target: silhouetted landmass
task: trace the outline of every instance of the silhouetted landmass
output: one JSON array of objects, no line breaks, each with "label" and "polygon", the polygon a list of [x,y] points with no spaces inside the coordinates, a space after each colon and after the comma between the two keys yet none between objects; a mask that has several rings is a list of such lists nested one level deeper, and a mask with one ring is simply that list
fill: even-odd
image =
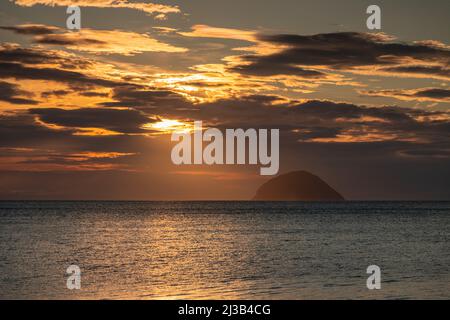
[{"label": "silhouetted landmass", "polygon": [[320,178],[306,171],[295,171],[275,177],[262,185],[257,191],[253,200],[260,201],[340,201],[345,200],[342,195],[341,195]]}]

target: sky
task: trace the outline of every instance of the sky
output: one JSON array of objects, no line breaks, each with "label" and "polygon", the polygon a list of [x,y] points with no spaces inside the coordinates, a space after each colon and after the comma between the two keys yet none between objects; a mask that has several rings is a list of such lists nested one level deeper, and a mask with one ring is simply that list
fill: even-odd
[{"label": "sky", "polygon": [[[260,176],[259,165],[174,165],[171,160],[171,133],[189,129],[195,121],[202,121],[207,128],[280,129],[280,174],[301,169],[317,174],[349,200],[450,200],[450,54],[449,1],[372,1],[228,0],[151,1],[143,0],[3,0],[0,6],[0,199],[113,200],[250,200],[259,186],[271,177]],[[366,9],[372,3],[381,7],[382,30],[368,30]],[[81,9],[81,31],[67,30],[67,5],[79,5]]]}]

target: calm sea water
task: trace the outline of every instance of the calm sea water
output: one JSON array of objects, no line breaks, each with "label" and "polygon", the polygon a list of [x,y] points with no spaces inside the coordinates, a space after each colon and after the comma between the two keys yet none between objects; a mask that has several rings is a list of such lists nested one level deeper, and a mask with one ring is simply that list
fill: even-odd
[{"label": "calm sea water", "polygon": [[[205,202],[0,202],[0,298],[16,299],[220,299],[381,299],[450,298],[450,202],[383,202],[305,203]],[[382,289],[370,291],[366,287],[366,267],[377,264],[382,270]],[[66,285],[66,267],[74,263],[82,269],[81,290],[67,290]]]}]

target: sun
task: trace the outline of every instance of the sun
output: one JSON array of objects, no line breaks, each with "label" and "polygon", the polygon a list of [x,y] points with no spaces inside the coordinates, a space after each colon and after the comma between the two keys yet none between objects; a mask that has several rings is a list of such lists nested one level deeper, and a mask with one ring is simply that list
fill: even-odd
[{"label": "sun", "polygon": [[160,131],[162,133],[183,132],[188,132],[192,130],[192,125],[179,121],[180,120],[166,119],[162,118],[157,122],[144,124],[142,127],[143,129]]}]

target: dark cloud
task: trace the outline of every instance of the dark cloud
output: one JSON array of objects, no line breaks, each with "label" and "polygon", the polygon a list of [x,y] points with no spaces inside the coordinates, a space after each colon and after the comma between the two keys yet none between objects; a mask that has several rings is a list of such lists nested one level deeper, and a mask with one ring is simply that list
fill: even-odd
[{"label": "dark cloud", "polygon": [[112,87],[124,84],[123,83],[87,75],[86,76],[85,71],[93,68],[93,63],[89,60],[65,55],[57,51],[46,51],[36,48],[22,48],[16,45],[4,44],[0,46],[0,78],[13,78],[19,80],[25,79],[32,80],[36,80],[53,81],[65,83],[74,90],[81,91],[94,87]]},{"label": "dark cloud", "polygon": [[109,97],[109,93],[99,92],[89,91],[85,91],[87,92],[80,92],[79,94],[83,96],[90,97]]},{"label": "dark cloud", "polygon": [[40,50],[31,49],[18,47],[13,45],[3,44],[0,48],[0,61],[5,62],[18,62],[22,63],[33,64],[50,63],[59,62],[59,58],[58,60],[56,56],[52,56],[45,52]]},{"label": "dark cloud", "polygon": [[31,93],[27,92],[23,90],[19,89],[18,85],[2,81],[0,81],[0,101],[5,101],[14,104],[25,105],[27,104],[34,105],[38,103],[38,101],[31,99],[21,97],[19,97],[24,95],[27,96],[31,96]]},{"label": "dark cloud", "polygon": [[424,100],[442,102],[450,102],[450,90],[441,88],[425,88],[421,89],[416,89],[410,90],[404,89],[376,90],[370,90],[364,91],[365,90],[358,91],[363,95],[377,97],[390,97],[405,100]]},{"label": "dark cloud", "polygon": [[97,39],[81,38],[75,38],[62,34],[51,34],[47,35],[41,36],[34,41],[39,44],[60,45],[64,46],[77,45],[98,45],[108,43]]},{"label": "dark cloud", "polygon": [[84,108],[67,110],[56,108],[37,108],[28,110],[31,114],[39,116],[40,120],[46,123],[53,124],[60,126],[72,128],[101,128],[121,133],[139,133],[150,132],[147,130],[141,129],[141,125],[155,121],[137,110],[125,109],[97,108]]},{"label": "dark cloud", "polygon": [[[276,95],[251,95],[238,98],[224,99],[209,103],[194,104],[175,93],[169,91],[145,90],[131,86],[113,88],[113,97],[118,102],[106,103],[107,106],[124,106],[138,109],[155,117],[164,117],[186,121],[202,120],[209,125],[221,128],[277,128],[281,129],[287,141],[316,141],[320,139],[330,138],[330,141],[355,142],[368,142],[390,140],[428,141],[432,143],[448,138],[450,131],[450,115],[444,112],[436,112],[396,107],[397,106],[372,107],[322,100],[312,100],[299,102],[294,100],[290,101]],[[421,120],[428,117],[442,120],[437,121]],[[435,90],[427,93],[437,95]]]},{"label": "dark cloud", "polygon": [[384,107],[369,107],[323,100],[312,100],[301,102],[284,100],[275,95],[252,95],[240,98],[220,100],[212,103],[194,104],[183,99],[176,94],[169,91],[138,90],[130,87],[116,87],[114,91],[114,97],[122,101],[113,103],[130,109],[115,109],[110,107],[70,109],[48,108],[29,109],[29,114],[36,116],[44,123],[62,126],[71,134],[79,128],[99,128],[126,134],[143,133],[151,133],[151,131],[142,129],[142,125],[156,121],[160,117],[188,121],[203,120],[206,125],[222,128],[280,128],[285,142],[294,144],[299,141],[310,142],[351,142],[400,141],[438,143],[450,139],[450,115],[445,112],[429,111],[388,106]]},{"label": "dark cloud", "polygon": [[250,101],[259,102],[263,104],[268,104],[276,102],[285,101],[285,103],[287,99],[283,97],[277,95],[263,94],[254,94],[252,95],[248,95],[243,97],[243,99]]},{"label": "dark cloud", "polygon": [[191,122],[197,120],[203,120],[206,125],[218,127],[222,129],[231,128],[279,128],[284,136],[284,142],[291,142],[295,144],[299,141],[312,142],[326,141],[339,143],[358,142],[370,143],[376,141],[426,141],[432,144],[449,138],[450,132],[450,115],[445,112],[437,112],[398,107],[394,106],[372,107],[322,100],[312,100],[299,102],[294,100],[290,101],[275,95],[251,95],[238,98],[224,99],[209,103],[194,104],[173,93],[164,91],[140,90],[130,87],[116,87],[113,96],[121,101],[112,103],[113,105],[133,107],[155,117],[163,117]]},{"label": "dark cloud", "polygon": [[[129,134],[107,136],[99,135],[75,135],[80,129],[73,127],[67,127],[53,128],[38,121],[41,116],[38,114],[34,114],[29,111],[20,111],[0,115],[0,148],[2,148],[0,155],[6,156],[9,155],[17,156],[19,154],[15,151],[18,147],[23,157],[27,154],[20,150],[25,149],[42,150],[42,155],[48,156],[48,149],[53,154],[79,153],[89,151],[102,152],[138,153],[146,150],[141,148],[145,144],[152,151],[151,142],[144,136]],[[134,119],[129,115],[124,115],[125,120],[123,124],[113,116],[109,116],[111,123],[106,120],[94,120],[89,124],[101,125],[119,130],[121,129],[135,132],[139,130],[138,127],[141,119]],[[42,114],[48,113],[53,120],[62,124],[72,124],[77,125],[81,124],[73,120],[64,121],[66,114],[58,118],[59,112],[45,111],[45,108]],[[79,122],[83,116],[88,120],[94,116],[86,115],[82,112],[75,111],[74,113],[82,113],[78,118]],[[33,156],[40,156],[40,153],[34,153]],[[101,112],[97,113],[103,116]],[[151,122],[150,118],[147,122]]]},{"label": "dark cloud", "polygon": [[249,56],[245,58],[249,61],[253,61],[247,65],[242,65],[233,67],[229,70],[243,74],[251,75],[264,76],[287,75],[293,75],[306,78],[318,78],[327,76],[325,73],[313,70],[310,70],[292,65],[288,64],[283,64],[273,63],[270,61],[258,61],[258,57],[257,59],[256,56]]},{"label": "dark cloud", "polygon": [[450,68],[444,65],[442,66],[417,66],[400,66],[383,68],[379,69],[384,72],[399,73],[409,74],[414,75],[421,76],[425,75],[439,77],[446,79],[450,79]]},{"label": "dark cloud", "polygon": [[409,150],[401,150],[399,154],[412,157],[419,157],[430,158],[428,157],[437,158],[450,158],[450,149],[448,145],[443,147],[442,149],[437,148],[433,146],[430,149],[430,146],[425,145],[421,145],[420,148],[413,148]]},{"label": "dark cloud", "polygon": [[88,76],[80,72],[75,71],[71,71],[55,68],[42,67],[42,68],[26,66],[19,63],[0,62],[0,78],[13,78],[17,79],[42,80],[62,82],[64,83],[88,86],[94,86],[113,87],[121,84],[119,83],[108,80]]},{"label": "dark cloud", "polygon": [[439,99],[444,99],[448,100],[450,97],[450,90],[437,88],[434,88],[430,89],[420,90],[415,93],[415,96],[422,97],[427,97]]},{"label": "dark cloud", "polygon": [[283,137],[283,143],[295,145],[300,141],[308,142],[337,143],[371,143],[381,141],[408,141],[412,143],[427,142],[431,145],[445,141],[450,141],[450,115],[445,112],[436,112],[391,106],[379,107],[369,107],[323,100],[312,100],[304,102],[291,102],[272,104],[269,99],[256,101],[249,97],[225,100],[198,105],[196,110],[184,110],[167,114],[167,117],[172,118],[176,115],[184,119],[197,120],[202,120],[210,125],[222,128],[279,128]]},{"label": "dark cloud", "polygon": [[153,88],[146,88],[134,85],[128,85],[126,86],[120,86],[113,88],[112,99],[116,101],[102,103],[103,106],[123,106],[137,108],[150,112],[157,113],[161,109],[167,109],[194,108],[193,104],[189,102],[181,95],[172,91]]},{"label": "dark cloud", "polygon": [[55,145],[63,145],[69,141],[71,134],[75,131],[71,130],[61,130],[55,131],[36,123],[35,117],[26,113],[19,112],[15,113],[7,113],[0,115],[0,147],[30,147],[46,145],[50,140],[53,141]]},{"label": "dark cloud", "polygon": [[0,29],[12,31],[19,34],[32,35],[33,42],[40,45],[49,45],[64,46],[72,50],[92,52],[106,54],[111,54],[113,53],[125,55],[132,55],[144,52],[169,52],[173,53],[178,52],[186,52],[187,49],[173,46],[169,44],[161,42],[153,38],[148,34],[136,33],[131,31],[90,29],[86,28],[81,32],[72,32],[66,29],[43,25],[34,25],[26,24],[15,26],[0,26]]},{"label": "dark cloud", "polygon": [[366,116],[379,117],[386,120],[399,121],[404,121],[411,118],[400,108],[391,107],[377,108],[370,108],[347,103],[341,103],[324,100],[311,100],[303,102],[287,101],[284,103],[273,105],[274,96],[267,96],[265,100],[261,94],[256,100],[254,96],[249,96],[236,99],[224,99],[216,102],[197,105],[198,110],[194,112],[185,111],[185,114],[194,117],[201,118],[207,121],[214,121],[215,118],[218,123],[225,123],[230,126],[232,123],[239,124],[243,124],[261,126],[269,125],[271,126],[278,125],[286,127],[296,127],[308,124],[314,125],[318,123],[326,123],[334,125],[337,119],[346,119],[350,121]]},{"label": "dark cloud", "polygon": [[[315,70],[304,69],[316,66],[326,67],[331,70],[338,71],[349,71],[359,67],[371,66],[397,68],[404,63],[411,63],[412,59],[429,63],[432,62],[438,64],[442,69],[450,63],[450,50],[430,44],[418,44],[395,43],[385,35],[349,32],[321,34],[309,36],[282,34],[276,35],[260,35],[258,40],[269,43],[284,46],[280,52],[264,55],[250,54],[242,56],[243,64],[230,68],[233,71],[263,76],[280,75],[278,74],[297,75],[308,77],[318,77],[323,74]],[[395,69],[384,68],[385,72],[394,72]],[[427,69],[429,74],[433,74],[435,70]]]},{"label": "dark cloud", "polygon": [[62,97],[72,92],[73,91],[63,90],[52,90],[50,91],[45,91],[41,93],[41,97],[46,98],[53,96],[58,97]]},{"label": "dark cloud", "polygon": [[10,26],[0,26],[0,29],[12,31],[19,34],[30,35],[42,35],[51,34],[58,30],[58,28],[50,26],[37,24],[26,24],[28,25]]},{"label": "dark cloud", "polygon": [[0,44],[0,62],[6,62],[10,63],[14,62],[24,64],[55,64],[62,68],[71,69],[84,69],[92,67],[92,62],[87,59],[83,59],[72,56],[65,56],[58,51],[50,50],[45,50],[33,47],[34,48],[23,48],[17,45],[9,44]]}]

